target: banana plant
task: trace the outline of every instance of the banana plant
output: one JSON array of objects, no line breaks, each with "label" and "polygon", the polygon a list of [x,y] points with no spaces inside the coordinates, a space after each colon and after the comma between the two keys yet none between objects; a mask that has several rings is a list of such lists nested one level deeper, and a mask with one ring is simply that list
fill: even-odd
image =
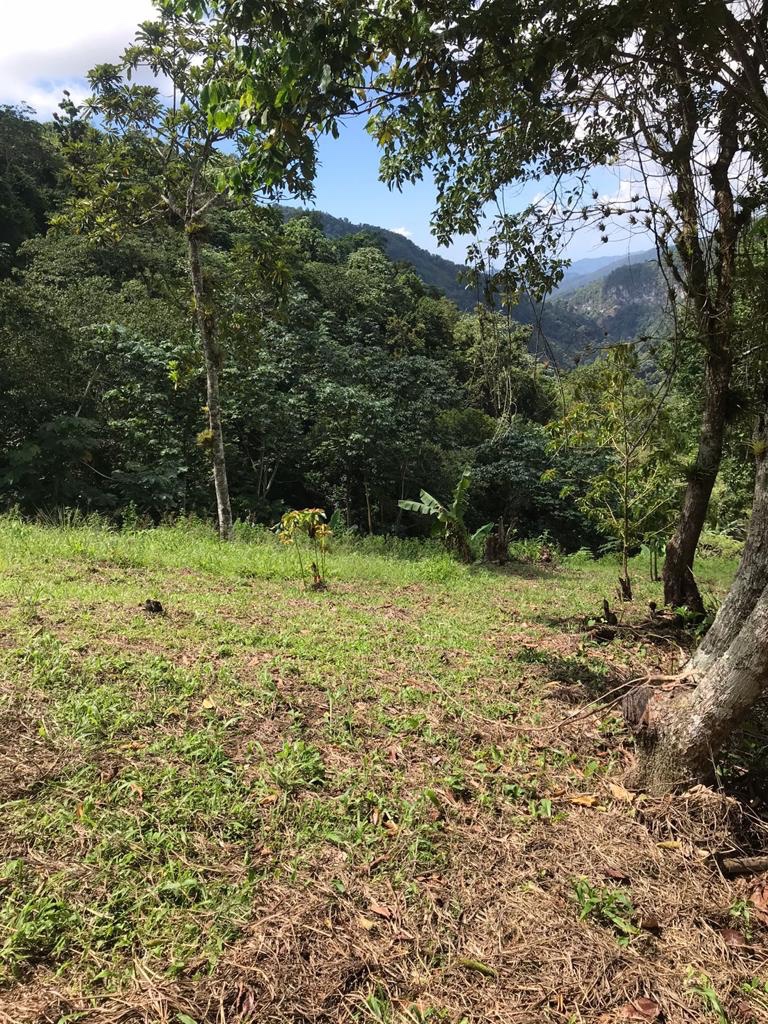
[{"label": "banana plant", "polygon": [[471,471],[467,469],[462,474],[454,490],[450,504],[444,504],[424,489],[420,490],[420,501],[402,500],[398,502],[399,507],[405,510],[436,518],[444,527],[443,541],[447,550],[466,562],[471,562],[473,558],[468,532],[464,519],[471,480]]}]

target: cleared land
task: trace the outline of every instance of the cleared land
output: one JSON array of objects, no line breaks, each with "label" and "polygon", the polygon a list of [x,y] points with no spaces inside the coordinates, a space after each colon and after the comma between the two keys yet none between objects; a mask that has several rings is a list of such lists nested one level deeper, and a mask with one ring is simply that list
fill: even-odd
[{"label": "cleared land", "polygon": [[[305,593],[296,580],[289,553],[264,536],[223,548],[199,525],[121,535],[93,528],[44,528],[0,522],[0,1022],[369,1022],[425,1022],[768,1021],[768,893],[755,878],[725,879],[712,854],[761,846],[766,838],[750,804],[705,789],[662,802],[630,794],[620,786],[633,747],[615,708],[588,702],[647,672],[675,670],[682,634],[622,628],[608,643],[583,628],[615,588],[616,565],[575,559],[556,565],[468,569],[418,545],[363,544],[330,556],[331,591]],[[659,590],[636,564],[637,605],[623,610],[624,620],[638,622]],[[701,563],[705,590],[722,593],[734,565],[712,559]],[[728,761],[729,781],[740,781],[740,754]],[[143,610],[147,598],[162,601],[163,615]]]}]

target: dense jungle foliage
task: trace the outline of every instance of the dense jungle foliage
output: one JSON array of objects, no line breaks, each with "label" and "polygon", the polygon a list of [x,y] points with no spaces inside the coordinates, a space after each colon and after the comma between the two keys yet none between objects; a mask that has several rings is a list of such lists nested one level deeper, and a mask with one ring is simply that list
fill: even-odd
[{"label": "dense jungle foliage", "polygon": [[[336,520],[364,532],[423,533],[432,527],[397,505],[421,489],[448,496],[465,467],[473,467],[468,526],[501,520],[520,537],[548,536],[567,549],[613,547],[620,496],[613,492],[609,429],[573,428],[569,416],[601,371],[606,354],[571,372],[529,352],[531,327],[478,307],[470,314],[420,279],[412,266],[386,256],[386,239],[374,232],[326,235],[321,216],[285,216],[276,206],[217,211],[204,237],[205,270],[220,313],[219,332],[224,353],[221,385],[228,471],[235,517],[272,524],[287,508],[317,505],[340,512]],[[4,108],[0,114],[2,280],[0,284],[0,373],[4,398],[0,411],[2,505],[30,512],[66,506],[108,514],[118,520],[212,511],[204,378],[189,294],[182,238],[160,224],[111,240],[46,225],[69,194],[62,153],[62,123],[40,126],[28,110]],[[648,523],[638,504],[655,505],[662,490],[669,519],[684,475],[698,369],[692,356],[664,422],[636,458],[639,475],[648,461],[666,459],[656,492],[636,496],[626,544],[633,550],[648,536]],[[736,438],[711,515],[714,524],[739,526],[749,503],[751,459]],[[647,414],[663,381],[669,353],[661,336],[633,371],[640,417]],[[637,283],[626,271],[614,271],[605,282],[576,294],[597,299]],[[642,326],[631,302],[612,315]],[[603,505],[592,492],[595,478],[608,496]],[[610,392],[599,390],[596,401],[611,404]],[[668,527],[655,516],[653,531]]]}]

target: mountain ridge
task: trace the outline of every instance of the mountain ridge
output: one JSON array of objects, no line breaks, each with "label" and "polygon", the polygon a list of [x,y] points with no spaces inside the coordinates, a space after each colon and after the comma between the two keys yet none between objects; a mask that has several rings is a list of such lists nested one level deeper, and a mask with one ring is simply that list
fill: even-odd
[{"label": "mountain ridge", "polygon": [[[662,300],[657,281],[656,252],[650,249],[640,253],[629,253],[625,256],[588,257],[574,262],[566,269],[562,283],[544,303],[539,305],[524,296],[513,314],[515,320],[532,328],[531,349],[538,352],[549,352],[557,358],[570,357],[577,359],[609,340],[614,342],[630,340],[660,317]],[[321,211],[282,206],[285,217],[310,216],[316,219],[326,235],[334,239],[365,232],[377,238],[391,260],[410,264],[424,283],[441,291],[464,312],[471,312],[483,297],[462,279],[468,268],[421,247],[401,234],[374,224],[353,222]]]},{"label": "mountain ridge", "polygon": [[463,311],[470,312],[480,299],[475,290],[468,287],[460,280],[460,275],[466,272],[466,267],[421,247],[401,234],[374,224],[353,222],[346,218],[340,218],[322,211],[283,206],[283,213],[289,218],[300,216],[311,216],[317,219],[327,237],[335,239],[364,232],[378,235],[383,242],[386,253],[394,262],[406,262],[412,265],[424,282],[443,291]]}]

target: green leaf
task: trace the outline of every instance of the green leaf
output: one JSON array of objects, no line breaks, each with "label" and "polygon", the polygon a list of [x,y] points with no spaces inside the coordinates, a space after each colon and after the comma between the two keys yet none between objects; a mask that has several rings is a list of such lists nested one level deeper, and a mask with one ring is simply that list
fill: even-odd
[{"label": "green leaf", "polygon": [[493,967],[475,959],[461,959],[457,961],[458,965],[464,968],[475,972],[485,976],[493,978],[497,977],[497,972]]},{"label": "green leaf", "polygon": [[472,542],[480,543],[484,541],[492,531],[494,528],[495,523],[491,522],[485,524],[473,533],[470,538]]},{"label": "green leaf", "polygon": [[434,497],[423,489],[420,492],[421,502],[430,509],[430,514],[438,515],[445,511],[444,506]]},{"label": "green leaf", "polygon": [[418,513],[425,515],[435,515],[436,513],[432,507],[424,503],[410,500],[398,500],[398,505],[401,509]]},{"label": "green leaf", "polygon": [[454,491],[452,510],[457,517],[461,518],[466,505],[468,493],[471,483],[471,470],[465,469]]}]

